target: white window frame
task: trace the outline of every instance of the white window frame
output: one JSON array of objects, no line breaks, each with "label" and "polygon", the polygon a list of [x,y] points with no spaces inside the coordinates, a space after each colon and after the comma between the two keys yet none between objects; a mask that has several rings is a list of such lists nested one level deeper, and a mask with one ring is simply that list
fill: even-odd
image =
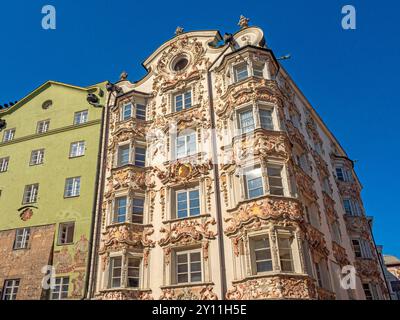
[{"label": "white window frame", "polygon": [[[293,247],[295,239],[293,235],[289,233],[278,233],[277,236],[277,244],[276,242],[277,247],[279,262],[279,264],[281,272],[288,273],[295,273],[296,271],[294,256],[293,251],[294,253],[294,249]],[[289,247],[287,248],[281,248],[279,245],[279,241],[280,239],[284,239],[289,241]],[[291,266],[291,270],[283,270],[282,263],[282,261],[290,262]],[[283,259],[281,255],[283,250],[289,250],[290,259]]]},{"label": "white window frame", "polygon": [[79,125],[84,124],[88,122],[88,109],[80,111],[74,113],[74,125]]},{"label": "white window frame", "polygon": [[[173,112],[180,112],[189,109],[193,108],[194,105],[193,100],[193,93],[191,88],[178,93],[177,93],[173,95]],[[177,97],[181,97],[182,101],[182,108],[181,110],[177,110]],[[189,93],[190,95],[190,104],[186,104],[186,97],[184,96]]]},{"label": "white window frame", "polygon": [[[250,70],[249,69],[249,63],[246,61],[242,62],[240,62],[234,65],[233,65],[232,69],[233,73],[233,79],[234,83],[237,83],[245,80],[249,78],[251,74]],[[242,67],[245,67],[246,71],[247,75],[239,80],[238,75],[239,74],[238,69]]]},{"label": "white window frame", "polygon": [[4,158],[0,158],[0,173],[6,172],[8,171],[9,161],[10,157],[2,157]]},{"label": "white window frame", "polygon": [[[50,296],[50,300],[61,300],[68,299],[69,286],[69,282],[70,282],[69,276],[65,276],[67,277],[57,277],[53,280],[55,281],[54,285],[51,289]],[[67,290],[64,289],[65,286],[67,286]]]},{"label": "white window frame", "polygon": [[[147,150],[146,146],[142,145],[136,145],[134,149],[134,162],[135,166],[142,167],[146,167],[146,160]],[[144,153],[140,155],[144,155],[144,162],[143,160],[139,160],[137,159],[137,155],[139,155],[139,153],[137,151],[138,148],[143,149],[144,149]],[[143,165],[139,165],[136,163],[141,163],[139,162],[143,162]]]},{"label": "white window frame", "polygon": [[16,229],[15,233],[15,237],[13,249],[16,250],[18,250],[27,249],[28,247],[31,234],[31,229],[29,228],[23,228],[19,229]]},{"label": "white window frame", "polygon": [[29,164],[30,166],[34,166],[38,165],[43,164],[44,160],[45,149],[39,149],[37,150],[33,150],[31,153],[30,161]]},{"label": "white window frame", "polygon": [[[141,276],[142,262],[142,258],[134,255],[128,254],[126,258],[126,276],[126,287],[129,288],[137,289],[141,288]],[[136,287],[130,286],[129,281],[130,278],[136,279],[138,280],[138,284]],[[136,261],[140,263],[139,264],[137,267],[131,267],[129,266],[129,262],[131,259]],[[130,269],[136,269],[138,273],[138,276],[136,277],[130,276],[129,273]]]},{"label": "white window frame", "polygon": [[86,142],[83,140],[81,141],[76,141],[71,143],[70,148],[69,156],[70,158],[74,158],[81,157],[85,155],[86,146]]},{"label": "white window frame", "polygon": [[[132,147],[130,143],[126,143],[118,145],[117,150],[117,155],[116,153],[117,159],[116,158],[117,166],[118,167],[120,167],[131,164],[132,162]],[[128,159],[127,163],[122,163],[121,160],[121,149],[123,148],[127,148],[128,150]]]},{"label": "white window frame", "polygon": [[[146,104],[136,103],[135,106],[135,117],[137,120],[146,121],[147,113],[147,108]],[[139,108],[137,107],[139,106],[143,107],[143,110],[140,110],[140,111],[144,111],[144,117],[143,119],[143,115],[139,115],[138,110],[139,112]]]},{"label": "white window frame", "polygon": [[[69,245],[74,243],[75,223],[76,222],[68,222],[64,223],[60,223],[59,225],[58,242],[58,246]],[[72,237],[71,241],[68,241],[69,236],[72,232]],[[62,239],[64,238],[65,240]]]},{"label": "white window frame", "polygon": [[[245,199],[249,200],[256,199],[265,195],[266,193],[264,177],[263,171],[263,167],[259,164],[255,164],[254,166],[249,167],[244,170],[244,177],[243,175],[244,180],[245,194]],[[260,172],[260,176],[256,176],[256,178],[250,180],[253,180],[261,178],[262,185],[261,183],[262,190],[262,194],[260,196],[254,197],[250,197],[249,182],[248,178],[247,180],[247,174],[248,176],[249,172],[257,171],[259,170]]]},{"label": "white window frame", "polygon": [[[136,194],[132,197],[131,202],[131,219],[132,223],[137,224],[143,224],[144,222],[145,203],[145,195],[143,194]],[[134,203],[135,200],[139,200],[143,201],[143,203],[142,214],[135,214],[134,212],[134,208],[137,207]],[[134,217],[141,217],[141,222],[138,222],[134,221]]]},{"label": "white window frame", "polygon": [[[16,300],[19,288],[20,283],[20,279],[5,279],[4,284],[2,298],[3,301],[6,300],[10,301],[15,300]],[[7,291],[10,290],[10,291],[8,294]]]},{"label": "white window frame", "polygon": [[38,122],[37,125],[36,133],[39,134],[43,134],[47,132],[48,132],[50,124],[50,119],[46,119]]},{"label": "white window frame", "polygon": [[16,129],[14,128],[10,128],[12,129],[5,130],[3,136],[3,142],[8,142],[14,140],[15,136]]},{"label": "white window frame", "polygon": [[[181,159],[183,158],[192,156],[198,153],[198,147],[197,134],[196,130],[191,130],[187,132],[183,132],[183,134],[178,134],[175,139],[175,146],[174,150],[175,150],[174,158],[177,159]],[[184,150],[183,155],[179,155],[178,152],[178,139],[182,139],[183,138],[184,140]],[[195,151],[189,152],[188,147],[188,137],[194,138],[195,144],[194,142],[195,147]]]},{"label": "white window frame", "polygon": [[[133,103],[131,102],[126,102],[128,103],[124,103],[121,107],[121,115],[120,120],[123,121],[127,121],[133,117],[134,107]],[[129,115],[126,114],[126,111],[128,107],[130,108]]]},{"label": "white window frame", "polygon": [[[112,224],[125,223],[129,221],[129,207],[130,205],[129,200],[130,200],[128,195],[126,194],[122,194],[124,195],[116,195],[116,196],[113,202],[112,222]],[[125,199],[125,211],[123,215],[119,215],[118,212],[119,208],[122,208],[122,206],[117,206],[118,202],[119,199]],[[118,217],[120,217],[124,216],[124,220],[119,222]]]},{"label": "white window frame", "polygon": [[[255,275],[259,275],[266,274],[270,273],[274,271],[273,251],[272,244],[269,233],[266,234],[258,235],[251,236],[249,241],[251,260],[252,270],[252,274]],[[257,260],[256,255],[256,251],[262,251],[262,249],[255,249],[255,242],[258,241],[262,240],[264,238],[268,240],[269,247],[263,249],[266,251],[268,248],[271,259],[269,259]],[[262,262],[265,261],[270,261],[271,265],[271,270],[263,271],[258,271],[257,268],[257,262]]]},{"label": "white window frame", "polygon": [[[265,71],[264,73],[265,67],[265,62],[253,61],[252,62],[252,74],[254,77],[261,78],[265,78]],[[260,74],[256,75],[257,74],[260,70]],[[257,69],[257,72],[256,71]]]},{"label": "white window frame", "polygon": [[[71,198],[78,197],[80,196],[81,184],[81,178],[79,175],[78,177],[74,177],[66,178],[65,182],[64,197],[65,198]],[[69,185],[72,185],[71,194],[69,194],[67,193],[69,189]],[[70,183],[71,181],[72,183],[72,184]]]},{"label": "white window frame", "polygon": [[[201,249],[197,248],[196,249],[180,251],[175,251],[174,254],[174,262],[175,266],[174,271],[174,279],[175,284],[183,285],[184,284],[195,284],[199,283],[200,285],[203,281],[204,277],[204,272],[203,259]],[[191,267],[192,262],[191,259],[191,254],[193,253],[197,253],[200,255],[200,259],[198,262],[200,265],[200,271],[194,271],[192,272]],[[180,255],[186,255],[187,257],[187,272],[184,272],[178,273],[178,265],[185,264],[183,263],[178,263],[178,256],[182,256]],[[188,278],[188,282],[179,282],[178,277],[179,274],[187,274]],[[192,273],[196,273],[200,273],[200,277],[201,277],[200,281],[192,281]]]},{"label": "white window frame", "polygon": [[22,204],[27,204],[36,203],[37,201],[39,186],[39,184],[38,183],[34,184],[26,185],[24,191],[23,200]]},{"label": "white window frame", "polygon": [[[116,256],[111,256],[109,262],[110,260],[109,267],[109,271],[108,288],[111,289],[121,288],[123,284],[122,283],[122,279],[124,259],[122,255],[118,255]],[[114,261],[116,260],[114,259],[120,259],[121,263],[119,267],[115,267]],[[119,279],[119,286],[114,286],[113,284],[113,280],[115,279]],[[120,269],[120,275],[118,276],[114,276],[114,273],[116,269]]]},{"label": "white window frame", "polygon": [[[195,187],[187,189],[176,190],[175,193],[175,219],[185,219],[193,217],[196,217],[201,215],[202,206],[201,205],[201,197],[199,185]],[[178,198],[179,194],[186,194],[187,216],[183,217],[179,217],[178,214],[179,210],[178,209]],[[199,195],[199,207],[190,208],[190,192],[192,192],[193,191],[197,191]],[[196,209],[194,208],[198,208],[200,214],[196,215],[192,215],[191,213],[192,209]]]}]

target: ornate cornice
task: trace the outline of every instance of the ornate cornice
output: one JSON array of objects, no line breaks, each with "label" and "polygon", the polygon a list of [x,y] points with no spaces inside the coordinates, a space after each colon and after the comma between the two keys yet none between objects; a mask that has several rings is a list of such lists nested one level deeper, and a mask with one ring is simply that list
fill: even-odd
[{"label": "ornate cornice", "polygon": [[332,246],[333,254],[336,260],[341,267],[342,267],[346,266],[350,264],[345,248],[335,242],[332,242]]},{"label": "ornate cornice", "polygon": [[319,261],[320,256],[321,257],[325,257],[329,256],[329,251],[327,247],[325,238],[323,233],[311,225],[312,224],[305,223],[302,225],[303,233],[305,238],[308,242],[314,254],[314,256],[313,254],[314,260]]}]

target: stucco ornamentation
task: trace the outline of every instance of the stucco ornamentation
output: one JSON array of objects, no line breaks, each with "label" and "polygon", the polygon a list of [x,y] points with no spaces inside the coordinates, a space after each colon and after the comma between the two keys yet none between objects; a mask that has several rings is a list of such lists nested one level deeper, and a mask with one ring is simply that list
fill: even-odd
[{"label": "stucco ornamentation", "polygon": [[355,264],[355,266],[357,273],[360,277],[362,281],[375,281],[379,282],[381,279],[381,274],[379,270],[378,263],[375,259],[356,259]]},{"label": "stucco ornamentation", "polygon": [[335,293],[320,287],[317,287],[318,300],[335,300],[336,297]]},{"label": "stucco ornamentation", "polygon": [[275,81],[255,78],[251,77],[246,81],[237,85],[230,86],[226,92],[221,96],[216,105],[216,112],[220,119],[226,119],[230,117],[231,113],[236,106],[246,103],[256,101],[262,101],[271,103],[280,107],[281,103],[279,98],[280,96],[279,90],[277,87]]},{"label": "stucco ornamentation", "polygon": [[171,183],[186,183],[194,179],[199,177],[208,175],[212,167],[212,163],[210,159],[204,163],[196,163],[192,164],[183,162],[178,160],[178,161],[171,163],[167,165],[165,171],[160,170],[158,167],[154,167],[154,172],[164,185]]},{"label": "stucco ornamentation", "polygon": [[165,234],[165,237],[158,241],[160,246],[166,246],[172,244],[186,244],[203,240],[214,240],[217,234],[215,231],[209,230],[209,227],[215,225],[216,223],[215,219],[213,218],[203,221],[198,220],[200,219],[192,220],[184,220],[171,224],[169,228],[161,228],[159,233]]},{"label": "stucco ornamentation", "polygon": [[346,266],[350,264],[345,248],[344,248],[335,242],[332,242],[332,246],[333,254],[336,260],[341,267],[342,267]]},{"label": "stucco ornamentation", "polygon": [[301,147],[306,151],[310,150],[309,149],[306,140],[304,136],[298,128],[294,126],[291,120],[286,120],[286,127],[288,132],[289,138],[292,143],[295,143]]},{"label": "stucco ornamentation", "polygon": [[153,298],[151,294],[152,293],[148,291],[130,290],[108,290],[106,291],[100,292],[97,296],[98,299],[103,300],[153,300]]},{"label": "stucco ornamentation", "polygon": [[300,222],[304,219],[300,204],[295,200],[287,198],[287,199],[269,197],[258,201],[243,204],[238,208],[237,212],[232,214],[232,217],[226,218],[225,220],[228,224],[224,232],[229,236],[236,234],[241,229],[254,228],[261,227],[263,221],[271,220],[286,220]]},{"label": "stucco ornamentation", "polygon": [[233,285],[233,289],[229,290],[226,295],[226,300],[253,300],[276,299],[317,299],[316,289],[313,281],[307,277],[288,277],[282,276],[280,277],[269,277],[246,281]]},{"label": "stucco ornamentation", "polygon": [[122,225],[109,226],[103,234],[101,247],[98,254],[103,254],[111,250],[115,250],[125,248],[125,249],[135,247],[153,247],[155,242],[148,237],[154,233],[154,229],[148,228],[144,228],[140,226],[128,224],[120,224]]},{"label": "stucco ornamentation", "polygon": [[[307,223],[305,223],[301,226],[303,226],[303,233],[305,238],[308,242],[314,254],[315,254],[319,255],[323,257],[327,257],[329,255],[329,251],[327,247],[325,238],[323,233],[311,225]],[[314,255],[314,260],[319,260],[317,259],[319,258]]]},{"label": "stucco ornamentation", "polygon": [[301,167],[294,163],[293,167],[297,186],[301,192],[307,195],[315,201],[319,200],[318,199],[318,196],[315,190],[314,185],[314,181]]},{"label": "stucco ornamentation", "polygon": [[335,201],[331,198],[332,197],[325,192],[322,192],[325,211],[329,221],[331,223],[339,219],[339,217],[335,209]]}]

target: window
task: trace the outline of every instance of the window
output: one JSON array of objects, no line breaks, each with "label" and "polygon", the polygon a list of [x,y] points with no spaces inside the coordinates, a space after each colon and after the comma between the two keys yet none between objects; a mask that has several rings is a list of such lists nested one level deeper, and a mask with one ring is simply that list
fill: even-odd
[{"label": "window", "polygon": [[87,123],[88,119],[88,110],[83,110],[85,111],[76,112],[74,115],[74,125],[78,125],[82,124]]},{"label": "window", "polygon": [[110,260],[110,280],[109,284],[110,288],[117,288],[121,287],[122,269],[122,257],[112,257]]},{"label": "window", "polygon": [[29,185],[25,186],[24,194],[23,199],[23,204],[35,203],[37,200],[39,185],[40,184],[31,184],[33,185]]},{"label": "window", "polygon": [[272,114],[272,110],[262,109],[260,109],[259,112],[260,117],[260,121],[261,127],[267,130],[274,130]]},{"label": "window", "polygon": [[7,142],[13,140],[15,135],[15,131],[17,130],[14,129],[9,129],[5,131],[3,137],[3,142]]},{"label": "window", "polygon": [[334,241],[339,244],[341,243],[341,235],[340,226],[338,221],[335,221],[331,224],[332,236],[333,241]]},{"label": "window", "polygon": [[42,164],[44,159],[44,149],[39,149],[41,150],[36,150],[32,151],[30,161],[30,165],[33,166]]},{"label": "window", "polygon": [[181,71],[185,69],[189,62],[189,60],[185,57],[179,57],[173,64],[173,65],[172,69],[177,72]]},{"label": "window", "polygon": [[195,189],[179,191],[176,194],[176,200],[177,208],[176,217],[180,219],[200,215],[200,204],[199,189],[195,187]]},{"label": "window", "polygon": [[75,142],[71,143],[70,150],[70,158],[73,158],[83,156],[85,153],[85,141],[78,141],[80,142]]},{"label": "window", "polygon": [[269,188],[269,193],[272,195],[284,196],[284,191],[282,179],[282,166],[268,165],[267,167],[267,171]]},{"label": "window", "polygon": [[176,138],[176,157],[177,159],[195,154],[197,152],[196,139],[196,132],[192,131],[192,132],[180,135]]},{"label": "window", "polygon": [[357,201],[350,199],[344,199],[343,202],[344,210],[345,208],[345,213],[352,216],[360,216],[362,215],[362,211],[358,201]]},{"label": "window", "polygon": [[251,109],[239,113],[239,124],[241,131],[242,135],[243,133],[247,133],[253,131],[255,128],[253,113],[253,110]]},{"label": "window", "polygon": [[122,120],[124,121],[130,119],[132,116],[132,104],[130,103],[125,105],[122,108]]},{"label": "window", "polygon": [[264,64],[258,63],[253,62],[253,75],[256,77],[263,78],[263,74]]},{"label": "window", "polygon": [[140,120],[144,120],[145,122],[146,118],[146,107],[145,105],[137,104],[136,105],[136,118]]},{"label": "window", "polygon": [[353,247],[356,259],[357,258],[362,258],[362,254],[360,241],[355,239],[353,239],[352,242]]},{"label": "window", "polygon": [[363,288],[366,298],[366,300],[379,300],[379,298],[377,290],[376,285],[375,285],[371,283],[363,283]]},{"label": "window", "polygon": [[16,300],[17,295],[19,287],[20,281],[19,279],[15,279],[11,280],[7,280],[4,282],[4,286],[2,300]]},{"label": "window", "polygon": [[319,287],[323,287],[323,282],[321,266],[319,263],[315,263],[315,268],[316,272],[317,282]]},{"label": "window", "polygon": [[39,121],[37,124],[37,131],[35,131],[39,134],[42,134],[47,132],[49,130],[50,120],[46,120],[42,121]]},{"label": "window", "polygon": [[146,148],[142,147],[135,147],[135,166],[144,167],[145,167],[146,152]]},{"label": "window", "polygon": [[192,96],[191,91],[186,91],[186,92],[179,94],[175,95],[174,102],[175,100],[175,112],[181,111],[184,109],[188,109],[192,107]]},{"label": "window", "polygon": [[69,282],[69,277],[57,277],[56,279],[55,277],[55,282],[54,286],[51,290],[51,300],[60,300],[68,298]]},{"label": "window", "polygon": [[343,169],[341,168],[336,168],[336,175],[338,180],[341,181],[345,181]]},{"label": "window", "polygon": [[176,253],[176,278],[177,283],[190,283],[201,282],[202,280],[201,254],[199,250],[193,250],[195,251],[180,252]]},{"label": "window", "polygon": [[373,255],[369,241],[368,241],[364,239],[353,239],[352,242],[354,251],[357,258],[372,259],[373,257]]},{"label": "window", "polygon": [[292,239],[288,237],[278,237],[278,245],[280,261],[281,270],[284,272],[294,272],[294,268],[292,254],[292,250],[291,246],[292,242]]},{"label": "window", "polygon": [[119,197],[115,199],[114,210],[114,223],[122,223],[126,221],[127,215],[127,197],[125,196],[121,197]]},{"label": "window", "polygon": [[81,178],[79,177],[75,177],[71,178],[68,178],[66,179],[65,190],[64,196],[67,198],[72,197],[76,197],[80,195],[80,183]]},{"label": "window", "polygon": [[0,172],[6,172],[8,170],[9,158],[10,157],[5,157],[0,159]]},{"label": "window", "polygon": [[132,223],[136,223],[141,224],[143,223],[144,207],[145,198],[139,198],[135,197],[132,201]]},{"label": "window", "polygon": [[140,282],[140,264],[141,262],[139,258],[128,258],[128,287],[131,288],[139,288]]},{"label": "window", "polygon": [[118,147],[118,166],[122,166],[126,165],[130,163],[130,146],[131,145],[127,144]]},{"label": "window", "polygon": [[238,82],[247,78],[248,76],[248,71],[247,64],[245,63],[241,64],[240,64],[234,67],[234,76],[235,82]]},{"label": "window", "polygon": [[67,223],[61,223],[59,227],[59,231],[58,244],[61,245],[72,244],[73,242],[74,235],[74,231],[75,223],[74,222],[71,222]]},{"label": "window", "polygon": [[273,270],[271,251],[270,242],[268,236],[258,239],[254,239],[251,241],[252,245],[252,255],[253,259],[254,271],[256,274],[271,271]]},{"label": "window", "polygon": [[14,245],[14,249],[18,250],[19,249],[26,249],[28,246],[29,241],[30,237],[30,228],[24,228],[22,229],[17,229],[16,232],[15,240]]},{"label": "window", "polygon": [[253,199],[262,196],[264,193],[262,174],[261,167],[255,167],[257,168],[251,170],[247,170],[245,173],[246,197],[249,199]]}]

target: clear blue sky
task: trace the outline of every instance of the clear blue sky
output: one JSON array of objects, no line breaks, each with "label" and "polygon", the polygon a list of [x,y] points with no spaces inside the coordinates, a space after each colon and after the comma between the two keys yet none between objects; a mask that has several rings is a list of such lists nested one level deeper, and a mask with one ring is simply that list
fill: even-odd
[{"label": "clear blue sky", "polygon": [[[283,63],[302,90],[347,151],[351,158],[357,160],[356,169],[360,179],[364,186],[363,197],[367,213],[375,217],[375,236],[378,244],[384,245],[385,253],[400,256],[400,219],[398,203],[399,169],[399,122],[400,114],[398,98],[400,67],[400,26],[399,22],[400,4],[396,0],[300,1],[288,0],[232,1],[137,1],[119,0],[62,1],[14,0],[0,3],[0,104],[19,99],[48,79],[80,85],[88,85],[105,80],[116,81],[122,70],[127,70],[130,80],[136,80],[145,75],[140,63],[161,44],[173,36],[176,26],[181,25],[185,30],[212,29],[232,33],[238,30],[237,23],[240,13],[252,19],[251,24],[263,28],[268,45],[278,56],[288,53],[293,55],[292,59]],[[53,4],[57,10],[57,30],[47,32],[41,28],[41,7],[47,4]],[[347,4],[355,5],[357,12],[357,31],[344,31],[341,27],[341,7]]]}]

